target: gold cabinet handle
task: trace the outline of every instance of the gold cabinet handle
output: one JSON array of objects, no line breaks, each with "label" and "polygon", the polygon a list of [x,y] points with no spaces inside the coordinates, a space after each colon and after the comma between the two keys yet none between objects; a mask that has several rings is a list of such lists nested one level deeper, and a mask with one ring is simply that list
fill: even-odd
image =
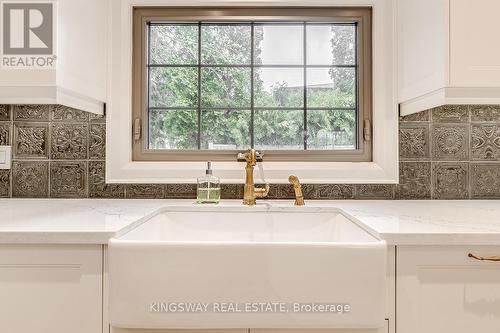
[{"label": "gold cabinet handle", "polygon": [[493,256],[485,257],[477,256],[469,252],[468,257],[478,260],[483,261],[491,261],[500,262],[500,256]]}]

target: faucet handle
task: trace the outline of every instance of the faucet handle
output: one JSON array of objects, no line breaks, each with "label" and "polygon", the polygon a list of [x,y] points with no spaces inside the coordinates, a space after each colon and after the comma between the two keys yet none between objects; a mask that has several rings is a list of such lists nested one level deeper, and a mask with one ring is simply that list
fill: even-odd
[{"label": "faucet handle", "polygon": [[256,161],[257,162],[263,162],[264,153],[261,151],[255,151]]},{"label": "faucet handle", "polygon": [[270,186],[267,182],[264,186],[264,188],[260,187],[258,188],[254,188],[254,193],[256,198],[263,198],[267,197],[268,194],[270,190]]},{"label": "faucet handle", "polygon": [[239,152],[237,155],[237,161],[240,162],[247,162],[252,160],[252,155],[256,156],[255,157],[255,162],[262,162],[263,160],[264,153],[253,149],[250,149],[245,152]]},{"label": "faucet handle", "polygon": [[237,160],[238,162],[242,162],[246,161],[246,156],[245,158],[246,153],[240,152],[237,155]]}]

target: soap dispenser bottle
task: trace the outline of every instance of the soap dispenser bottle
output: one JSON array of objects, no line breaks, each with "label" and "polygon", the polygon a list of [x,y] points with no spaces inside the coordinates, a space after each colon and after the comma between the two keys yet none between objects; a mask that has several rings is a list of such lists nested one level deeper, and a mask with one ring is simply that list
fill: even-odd
[{"label": "soap dispenser bottle", "polygon": [[220,200],[220,179],[213,175],[211,167],[211,162],[207,162],[207,167],[205,176],[197,178],[197,203],[218,203]]}]

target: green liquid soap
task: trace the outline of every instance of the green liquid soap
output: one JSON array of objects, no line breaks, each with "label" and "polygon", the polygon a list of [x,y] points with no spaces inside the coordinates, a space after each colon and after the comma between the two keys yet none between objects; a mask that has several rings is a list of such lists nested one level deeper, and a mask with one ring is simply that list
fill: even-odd
[{"label": "green liquid soap", "polygon": [[197,203],[218,203],[220,200],[221,193],[220,184],[220,179],[212,174],[211,166],[211,162],[207,162],[207,168],[205,176],[198,178],[197,183]]},{"label": "green liquid soap", "polygon": [[221,192],[220,187],[212,187],[210,188],[198,188],[197,191],[197,202],[200,203],[218,203],[220,200]]}]

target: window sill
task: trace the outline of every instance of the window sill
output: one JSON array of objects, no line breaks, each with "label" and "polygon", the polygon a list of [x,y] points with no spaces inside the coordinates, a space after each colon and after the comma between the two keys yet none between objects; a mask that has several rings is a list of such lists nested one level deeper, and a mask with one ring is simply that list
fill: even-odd
[{"label": "window sill", "polygon": [[[364,183],[397,183],[397,172],[388,173],[384,168],[373,162],[368,163],[358,162],[349,163],[343,162],[263,162],[264,175],[267,182],[275,184],[288,183],[288,175],[297,175],[302,183],[347,183],[351,184]],[[115,171],[107,173],[107,183],[196,183],[196,178],[202,176],[206,167],[206,162],[130,162],[118,173],[112,164],[107,168]],[[212,162],[212,166],[215,175],[221,178],[221,182],[231,184],[244,183],[245,173],[245,164],[241,162]],[[255,167],[254,175],[256,182],[261,182],[262,178],[258,167]]]},{"label": "window sill", "polygon": [[[271,183],[286,183],[289,175],[295,173],[303,183],[396,183],[398,179],[398,116],[396,95],[396,63],[395,0],[349,0],[349,6],[373,6],[373,14],[373,162],[264,162],[265,179]],[[111,2],[109,10],[113,13],[109,28],[110,32],[109,68],[107,118],[107,141],[106,182],[111,183],[194,183],[206,167],[205,162],[135,162],[131,160],[132,153],[131,130],[132,126],[131,107],[131,49],[132,5],[158,5],[158,1],[148,0],[123,0]],[[221,179],[223,183],[242,183],[244,179],[244,164],[236,162],[214,162],[214,171]],[[245,4],[228,1],[172,1],[161,1],[162,5],[226,5]],[[327,6],[346,5],[346,0],[311,0],[308,5]],[[284,6],[301,5],[295,0],[274,0],[261,5]],[[255,180],[260,180],[258,168],[256,168]]]}]

